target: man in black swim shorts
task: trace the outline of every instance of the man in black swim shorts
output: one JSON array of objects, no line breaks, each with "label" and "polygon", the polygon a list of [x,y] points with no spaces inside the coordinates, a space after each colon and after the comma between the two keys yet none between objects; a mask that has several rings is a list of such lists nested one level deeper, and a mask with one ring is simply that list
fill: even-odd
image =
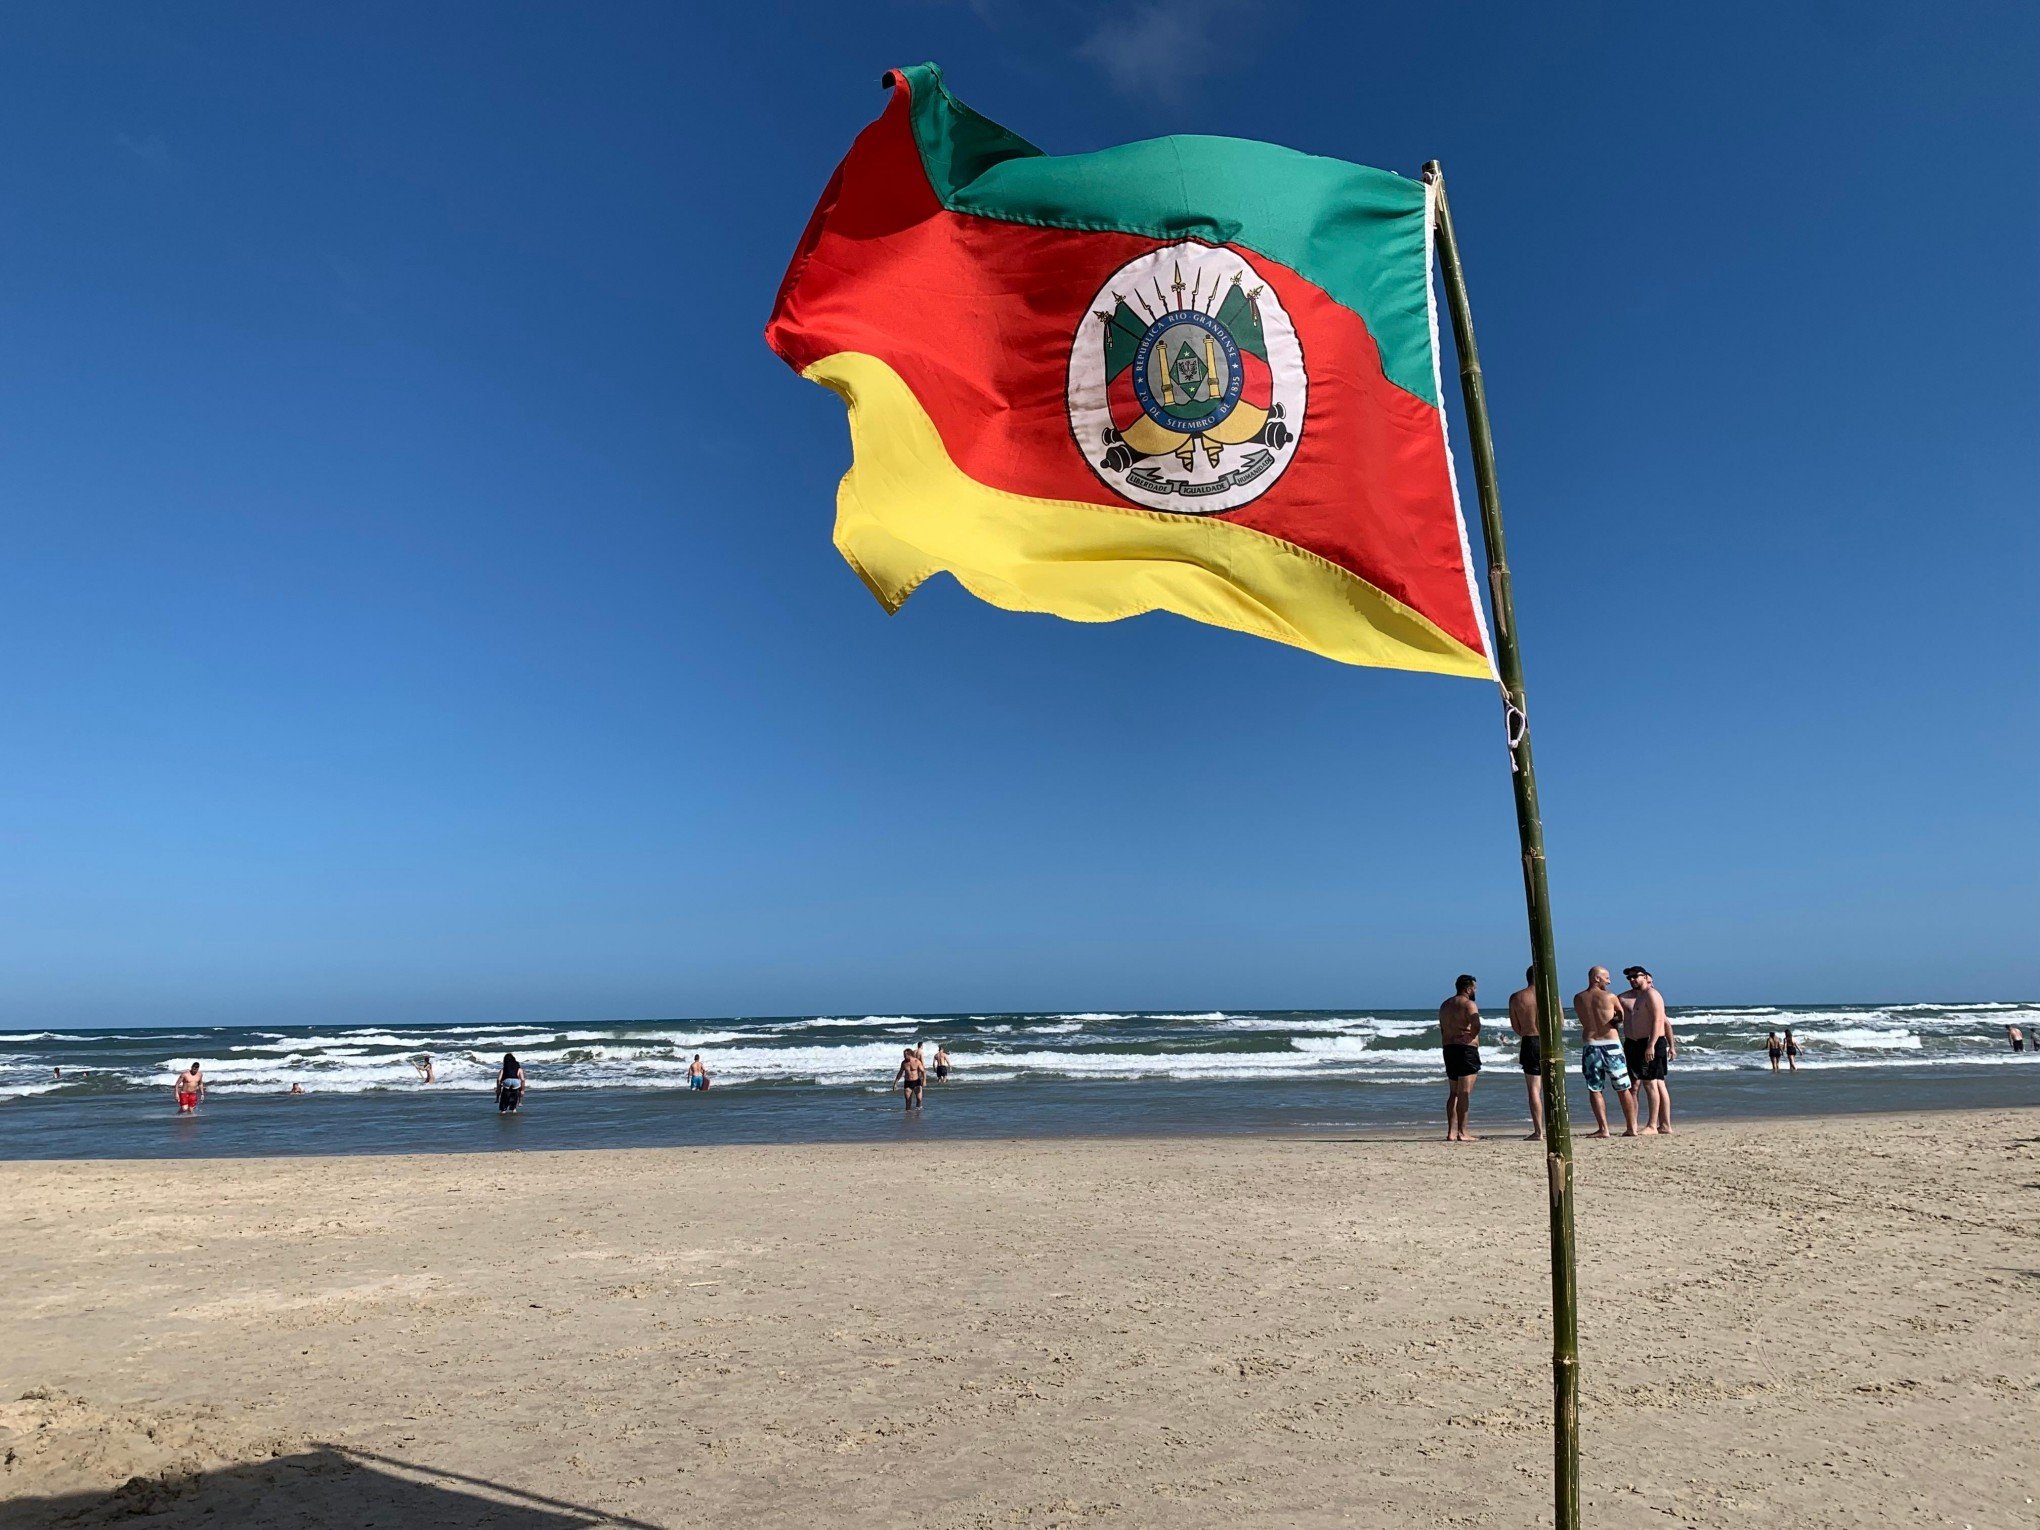
[{"label": "man in black swim shorts", "polygon": [[1649,1015],[1637,1013],[1636,1004],[1641,992],[1635,977],[1642,968],[1630,967],[1624,969],[1624,975],[1631,985],[1628,990],[1616,995],[1622,1014],[1622,1049],[1627,1070],[1636,1085],[1641,1086],[1648,1057]]},{"label": "man in black swim shorts", "polygon": [[1638,1058],[1630,1064],[1644,1118],[1642,1131],[1672,1135],[1671,1099],[1667,1081],[1669,1066],[1677,1057],[1677,1041],[1669,1020],[1667,1007],[1651,973],[1640,965],[1624,969],[1632,988],[1620,997],[1626,1010],[1623,1029],[1625,1058]]},{"label": "man in black swim shorts", "polygon": [[911,1111],[923,1106],[926,1077],[926,1068],[918,1051],[913,1047],[905,1047],[903,1051],[903,1056],[893,1082],[895,1086],[904,1088],[904,1110]]},{"label": "man in black swim shorts", "polygon": [[1543,1051],[1534,966],[1526,970],[1526,986],[1511,995],[1508,1002],[1508,1013],[1511,1026],[1519,1039],[1519,1065],[1524,1075],[1531,1127],[1526,1140],[1541,1140],[1543,1133]]},{"label": "man in black swim shorts", "polygon": [[1467,1133],[1466,1124],[1474,1083],[1481,1066],[1479,1051],[1480,1018],[1476,1000],[1477,983],[1473,975],[1460,975],[1455,982],[1455,995],[1440,1006],[1439,1020],[1448,1091],[1446,1106],[1448,1141],[1467,1142],[1478,1140]]}]

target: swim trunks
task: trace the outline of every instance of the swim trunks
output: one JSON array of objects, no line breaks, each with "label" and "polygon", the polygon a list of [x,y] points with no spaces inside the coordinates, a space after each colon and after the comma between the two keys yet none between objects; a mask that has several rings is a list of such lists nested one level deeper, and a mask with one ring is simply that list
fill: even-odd
[{"label": "swim trunks", "polygon": [[1453,1080],[1476,1075],[1482,1068],[1478,1045],[1446,1044],[1442,1047],[1445,1069],[1448,1079]]},{"label": "swim trunks", "polygon": [[709,1087],[708,1080],[704,1075],[694,1075],[689,1078],[688,1087],[692,1090],[703,1090]]},{"label": "swim trunks", "polygon": [[1644,1077],[1648,1060],[1647,1048],[1648,1042],[1647,1038],[1631,1038],[1624,1036],[1621,1045],[1628,1072],[1634,1077]]},{"label": "swim trunks", "polygon": [[1585,1044],[1582,1053],[1582,1067],[1586,1085],[1591,1092],[1608,1089],[1625,1090],[1632,1087],[1630,1073],[1624,1057],[1624,1048],[1613,1042]]},{"label": "swim trunks", "polygon": [[948,1065],[944,1064],[936,1064],[934,1070],[935,1077],[938,1081],[946,1079],[950,1070]]},{"label": "swim trunks", "polygon": [[1521,1039],[1519,1054],[1519,1066],[1525,1074],[1540,1074],[1543,1067],[1543,1054],[1541,1038],[1534,1036],[1526,1036]]},{"label": "swim trunks", "polygon": [[176,1093],[176,1101],[179,1109],[195,1109],[199,1099],[195,1092],[180,1092]]},{"label": "swim trunks", "polygon": [[1647,1081],[1659,1081],[1667,1079],[1670,1062],[1670,1041],[1664,1037],[1658,1037],[1650,1058],[1641,1076]]}]

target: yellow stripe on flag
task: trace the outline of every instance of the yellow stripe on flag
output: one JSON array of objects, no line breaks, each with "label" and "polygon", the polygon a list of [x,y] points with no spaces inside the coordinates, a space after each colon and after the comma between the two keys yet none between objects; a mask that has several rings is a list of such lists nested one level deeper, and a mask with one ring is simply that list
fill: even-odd
[{"label": "yellow stripe on flag", "polygon": [[1489,661],[1358,576],[1276,537],[1222,520],[1019,495],[989,487],[966,476],[948,457],[934,424],[902,378],[881,359],[844,351],[812,364],[802,375],[841,394],[849,409],[854,464],[839,485],[835,544],[887,609],[895,612],[927,577],[946,570],[978,598],[1007,610],[1043,613],[1077,621],[1110,621],[1159,610],[1304,648],[1342,663],[1490,679]]}]

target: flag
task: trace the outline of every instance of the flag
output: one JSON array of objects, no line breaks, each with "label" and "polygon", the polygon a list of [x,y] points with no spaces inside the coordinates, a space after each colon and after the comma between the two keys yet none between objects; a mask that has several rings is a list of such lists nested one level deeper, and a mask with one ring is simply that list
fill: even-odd
[{"label": "flag", "polygon": [[1343,662],[1487,678],[1495,673],[1445,434],[1431,269],[1432,204],[1424,182],[1270,145],[1215,137],[1167,137],[1074,156],[1050,156],[956,101],[932,64],[888,73],[889,102],[840,164],[799,241],[765,333],[774,352],[848,404],[853,462],[838,491],[835,545],[889,611],[938,571],[1000,608],[1099,622],[1159,610],[1289,643]]}]

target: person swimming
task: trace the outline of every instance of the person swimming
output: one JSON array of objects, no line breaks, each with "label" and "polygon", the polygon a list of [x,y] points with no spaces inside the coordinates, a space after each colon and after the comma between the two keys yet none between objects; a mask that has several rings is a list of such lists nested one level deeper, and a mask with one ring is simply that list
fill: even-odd
[{"label": "person swimming", "polygon": [[499,1113],[514,1113],[518,1110],[525,1091],[526,1080],[523,1068],[513,1053],[506,1052],[496,1083],[496,1097]]}]

